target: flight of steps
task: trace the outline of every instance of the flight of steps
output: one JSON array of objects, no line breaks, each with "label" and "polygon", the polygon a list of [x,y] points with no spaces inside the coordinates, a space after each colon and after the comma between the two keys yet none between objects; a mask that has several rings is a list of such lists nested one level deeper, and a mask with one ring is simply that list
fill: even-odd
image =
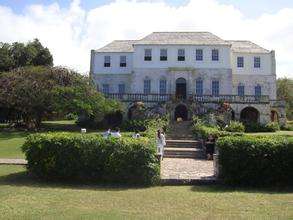
[{"label": "flight of steps", "polygon": [[204,152],[202,149],[201,143],[195,140],[191,130],[191,122],[189,121],[183,121],[181,122],[173,122],[171,125],[167,135],[166,136],[166,145],[164,149],[164,157],[167,158],[188,158],[201,159],[205,158]]}]

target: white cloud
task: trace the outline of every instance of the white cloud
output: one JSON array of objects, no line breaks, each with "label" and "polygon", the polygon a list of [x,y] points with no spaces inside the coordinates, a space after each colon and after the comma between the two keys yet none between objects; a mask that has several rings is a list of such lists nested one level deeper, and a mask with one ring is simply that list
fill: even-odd
[{"label": "white cloud", "polygon": [[55,65],[63,65],[71,67],[86,73],[89,69],[89,58],[90,50],[98,48],[115,39],[135,39],[140,38],[154,31],[210,31],[225,39],[244,39],[251,40],[266,48],[276,50],[278,76],[288,76],[293,77],[293,8],[285,8],[274,14],[264,14],[254,19],[248,19],[237,9],[231,5],[220,4],[215,0],[191,0],[187,3],[179,7],[170,6],[163,1],[150,1],[120,0],[86,11],[80,7],[79,1],[75,0],[71,4],[69,8],[63,9],[56,3],[47,6],[41,5],[29,5],[22,14],[16,14],[9,8],[0,6],[0,41],[10,42],[17,41],[27,41],[37,37],[53,52]]}]

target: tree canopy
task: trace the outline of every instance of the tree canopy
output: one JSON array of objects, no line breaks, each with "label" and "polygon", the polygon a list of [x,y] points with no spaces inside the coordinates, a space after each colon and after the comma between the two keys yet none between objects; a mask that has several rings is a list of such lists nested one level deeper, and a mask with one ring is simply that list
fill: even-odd
[{"label": "tree canopy", "polygon": [[286,115],[289,120],[293,120],[293,79],[287,78],[281,78],[277,80],[277,98],[286,101]]},{"label": "tree canopy", "polygon": [[102,121],[105,115],[120,109],[120,105],[116,102],[105,98],[102,94],[98,93],[90,82],[89,78],[81,75],[76,72],[60,67],[31,66],[15,69],[0,76],[0,108],[5,109],[11,122],[20,122],[25,124],[27,128],[34,129],[39,127],[43,118],[53,112],[72,113],[79,115],[85,115],[92,118],[96,121]]},{"label": "tree canopy", "polygon": [[48,48],[44,47],[43,46],[38,39],[34,39],[34,40],[26,44],[17,42],[11,44],[5,43],[0,43],[0,72],[8,71],[18,67],[43,65],[44,66],[53,66],[53,58]]}]

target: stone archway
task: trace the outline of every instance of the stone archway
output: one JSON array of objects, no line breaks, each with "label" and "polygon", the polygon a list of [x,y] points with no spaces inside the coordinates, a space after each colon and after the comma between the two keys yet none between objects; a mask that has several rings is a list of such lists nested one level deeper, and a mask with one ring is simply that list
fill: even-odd
[{"label": "stone archway", "polygon": [[242,110],[240,114],[240,120],[243,122],[248,123],[252,122],[256,123],[259,122],[259,118],[260,114],[258,110],[256,108],[252,107],[246,107],[243,109]]},{"label": "stone archway", "polygon": [[182,78],[178,78],[176,81],[176,97],[180,99],[186,99],[187,94],[186,94],[187,92],[186,79],[181,77]]},{"label": "stone archway", "polygon": [[176,121],[179,117],[180,118],[184,121],[188,120],[188,110],[186,106],[182,104],[178,104],[180,105],[177,105],[174,112],[174,117]]},{"label": "stone archway", "polygon": [[271,122],[279,122],[279,116],[277,111],[275,110],[271,110]]}]

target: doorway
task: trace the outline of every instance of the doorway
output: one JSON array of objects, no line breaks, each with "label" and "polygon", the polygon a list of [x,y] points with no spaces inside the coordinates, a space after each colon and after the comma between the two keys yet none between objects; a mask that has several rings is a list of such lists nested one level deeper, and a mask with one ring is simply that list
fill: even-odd
[{"label": "doorway", "polygon": [[186,106],[182,104],[178,105],[175,109],[175,120],[177,121],[178,118],[180,118],[184,121],[188,120],[188,111]]},{"label": "doorway", "polygon": [[186,99],[186,79],[182,78],[178,78],[176,81],[176,97],[179,99]]}]

